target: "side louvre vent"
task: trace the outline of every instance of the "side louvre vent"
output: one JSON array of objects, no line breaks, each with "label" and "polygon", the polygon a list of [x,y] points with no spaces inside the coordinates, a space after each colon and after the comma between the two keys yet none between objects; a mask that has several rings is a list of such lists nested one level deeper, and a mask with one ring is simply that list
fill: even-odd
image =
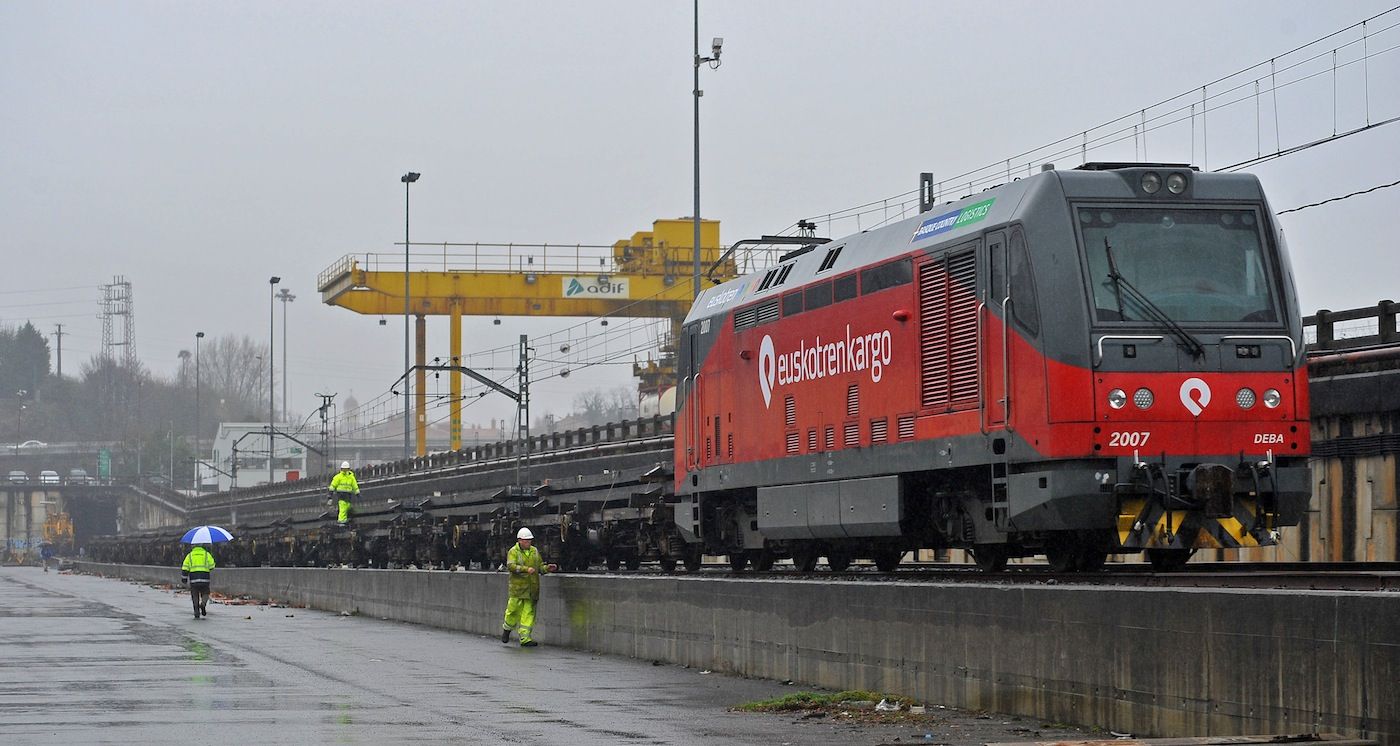
[{"label": "side louvre vent", "polygon": [[881,443],[887,441],[888,429],[888,421],[885,417],[871,421],[871,439],[872,443]]},{"label": "side louvre vent", "polygon": [[727,454],[730,459],[732,459],[734,454],[734,442],[733,433],[731,432],[727,434]]},{"label": "side louvre vent", "polygon": [[850,422],[845,424],[843,435],[843,445],[848,448],[860,446],[860,427],[858,422]]},{"label": "side louvre vent", "polygon": [[967,249],[919,264],[921,384],[921,406],[947,411],[976,408],[978,397],[976,267],[976,251]]},{"label": "side louvre vent", "polygon": [[773,299],[763,303],[737,310],[734,315],[734,327],[736,331],[777,320],[779,316],[779,299]]},{"label": "side louvre vent", "polygon": [[814,428],[808,430],[807,448],[809,452],[816,451],[817,449],[817,430]]},{"label": "side louvre vent", "polygon": [[795,399],[791,396],[787,396],[784,401],[785,421],[786,427],[790,428],[795,427]]},{"label": "side louvre vent", "polygon": [[853,383],[848,386],[846,401],[846,413],[847,417],[854,417],[858,416],[859,410],[859,384]]},{"label": "side louvre vent", "polygon": [[757,308],[752,306],[744,309],[737,310],[734,315],[734,327],[736,331],[754,326],[757,313]]},{"label": "side louvre vent", "polygon": [[779,299],[774,299],[757,306],[756,313],[755,325],[765,324],[779,319]]},{"label": "side louvre vent", "polygon": [[913,415],[902,415],[898,417],[898,437],[900,440],[913,439],[915,431],[915,419]]},{"label": "side louvre vent", "polygon": [[786,453],[799,453],[800,436],[796,431],[786,433]]},{"label": "side louvre vent", "polygon": [[835,430],[834,426],[826,426],[824,436],[825,450],[831,450],[835,448]]}]

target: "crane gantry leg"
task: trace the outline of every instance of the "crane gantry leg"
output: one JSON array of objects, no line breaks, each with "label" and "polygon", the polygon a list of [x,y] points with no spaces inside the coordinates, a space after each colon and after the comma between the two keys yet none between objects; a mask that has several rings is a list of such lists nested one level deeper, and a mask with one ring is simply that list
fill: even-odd
[{"label": "crane gantry leg", "polygon": [[[450,373],[450,448],[455,451],[461,449],[462,374],[455,370]],[[462,305],[455,301],[450,304],[450,365],[461,366],[461,329]]]}]

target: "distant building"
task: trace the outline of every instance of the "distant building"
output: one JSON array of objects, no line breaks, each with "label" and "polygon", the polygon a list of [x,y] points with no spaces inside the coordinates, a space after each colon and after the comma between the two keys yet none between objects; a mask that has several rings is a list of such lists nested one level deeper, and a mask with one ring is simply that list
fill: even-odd
[{"label": "distant building", "polygon": [[[238,488],[267,484],[269,480],[269,447],[266,423],[249,423],[220,423],[213,445],[210,461],[201,465],[201,484],[217,484],[217,491],[225,491],[233,487],[235,474]],[[274,436],[272,443],[273,448],[272,481],[279,482],[307,475],[308,453],[305,447],[290,438]],[[287,432],[292,428],[283,423],[275,426],[277,432]]]}]

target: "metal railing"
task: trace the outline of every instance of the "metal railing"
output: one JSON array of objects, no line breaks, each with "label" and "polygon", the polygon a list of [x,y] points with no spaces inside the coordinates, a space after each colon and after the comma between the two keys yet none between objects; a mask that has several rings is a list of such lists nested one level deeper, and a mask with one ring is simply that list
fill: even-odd
[{"label": "metal railing", "polygon": [[1309,352],[1358,349],[1377,346],[1392,345],[1400,341],[1400,331],[1397,331],[1396,320],[1400,305],[1390,300],[1382,300],[1373,306],[1337,311],[1323,309],[1303,319],[1305,338]]}]

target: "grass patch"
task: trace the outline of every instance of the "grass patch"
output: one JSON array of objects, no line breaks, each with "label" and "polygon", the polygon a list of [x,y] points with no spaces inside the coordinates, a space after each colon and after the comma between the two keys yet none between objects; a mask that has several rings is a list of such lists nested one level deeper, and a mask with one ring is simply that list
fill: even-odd
[{"label": "grass patch", "polygon": [[878,702],[882,699],[893,702],[904,700],[896,696],[863,690],[848,690],[834,693],[825,693],[802,691],[771,699],[754,701],[738,705],[735,710],[747,712],[787,712],[821,710],[837,706],[845,702]]}]

